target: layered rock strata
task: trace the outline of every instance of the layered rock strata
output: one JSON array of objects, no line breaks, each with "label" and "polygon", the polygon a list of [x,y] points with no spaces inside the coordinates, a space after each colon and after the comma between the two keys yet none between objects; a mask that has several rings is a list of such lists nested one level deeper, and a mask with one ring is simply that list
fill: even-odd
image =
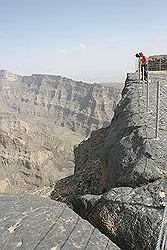
[{"label": "layered rock strata", "polygon": [[33,190],[39,187],[51,185],[61,178],[71,175],[74,171],[74,160],[73,147],[81,142],[91,131],[109,123],[112,116],[115,105],[119,98],[120,89],[117,87],[108,87],[97,84],[90,84],[69,79],[64,77],[51,75],[41,75],[35,74],[31,76],[22,76],[11,73],[7,71],[0,71],[0,192],[16,192]]},{"label": "layered rock strata", "polygon": [[10,73],[11,72],[0,70],[0,84],[1,98],[0,102],[1,106],[1,113],[5,112],[14,113],[25,116],[33,116],[51,118],[54,120],[55,124],[59,126],[65,127],[75,132],[79,132],[83,135],[89,135],[92,130],[99,128],[110,123],[114,108],[120,97],[120,88],[118,87],[105,86],[98,84],[91,84],[80,81],[75,81],[71,79],[64,77],[52,75],[48,75],[34,74],[30,76],[22,76]]}]

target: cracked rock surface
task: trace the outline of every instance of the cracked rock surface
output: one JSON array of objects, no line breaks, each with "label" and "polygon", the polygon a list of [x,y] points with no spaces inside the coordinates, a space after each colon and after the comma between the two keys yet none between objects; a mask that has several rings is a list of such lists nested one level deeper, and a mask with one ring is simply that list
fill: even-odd
[{"label": "cracked rock surface", "polygon": [[0,194],[0,249],[5,250],[13,250],[20,249],[33,250],[37,249],[50,250],[58,250],[62,249],[67,250],[81,249],[90,250],[118,250],[120,249],[104,235],[85,220],[81,219],[78,215],[65,205],[65,204],[34,196],[28,195],[18,195]]},{"label": "cracked rock surface", "polygon": [[127,250],[131,249],[136,250],[151,250],[155,249],[161,225],[165,203],[165,193],[167,190],[167,181],[163,180],[159,180],[152,183],[137,188],[125,187],[112,188],[110,191],[99,196],[95,195],[85,195],[81,197],[76,197],[73,201],[74,212],[75,211],[84,218],[91,222],[94,226],[104,233],[114,242],[123,249]]}]

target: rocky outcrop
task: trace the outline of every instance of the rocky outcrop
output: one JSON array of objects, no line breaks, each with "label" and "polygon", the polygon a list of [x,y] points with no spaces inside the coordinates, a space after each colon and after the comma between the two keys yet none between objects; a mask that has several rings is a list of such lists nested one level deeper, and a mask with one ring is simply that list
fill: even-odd
[{"label": "rocky outcrop", "polygon": [[[150,75],[150,112],[146,113],[146,85],[139,83],[135,74],[128,74],[120,103],[116,107],[114,116],[109,127],[98,130],[92,134],[89,140],[83,142],[75,150],[75,163],[76,163],[74,175],[63,180],[57,183],[52,194],[53,199],[61,200],[73,205],[74,209],[81,215],[104,233],[124,250],[150,250],[155,249],[165,203],[165,196],[167,184],[167,170],[166,166],[167,160],[167,113],[166,109],[167,105],[167,74],[154,74]],[[156,81],[161,80],[160,122],[159,139],[155,141],[155,115],[156,93]],[[144,89],[144,96],[142,93]]]},{"label": "rocky outcrop", "polygon": [[92,249],[107,250],[119,250],[119,248],[90,224],[86,221],[82,219],[64,204],[41,198],[35,196],[25,195],[15,196],[17,195],[4,195],[0,194],[0,220],[1,224],[0,245],[0,249],[8,250],[11,249],[27,249],[25,250],[40,249],[51,250],[62,249],[66,250],[83,249],[94,250]]},{"label": "rocky outcrop", "polygon": [[51,196],[54,199],[65,202],[71,205],[71,202],[76,195],[81,195],[89,193],[96,194],[101,194],[104,188],[102,173],[102,162],[100,158],[100,154],[102,153],[106,135],[109,128],[102,128],[99,130],[92,132],[91,136],[88,140],[84,141],[74,150],[75,158],[75,162],[76,164],[74,170],[74,175],[62,179],[55,184],[54,189]]},{"label": "rocky outcrop", "polygon": [[74,211],[93,224],[97,228],[104,233],[122,249],[127,250],[131,249],[136,250],[151,250],[155,248],[159,234],[162,221],[164,207],[165,205],[165,194],[167,185],[167,181],[163,180],[159,180],[159,181],[139,187],[134,188],[128,187],[113,188],[109,191],[101,196],[91,195],[85,195],[81,197],[76,197],[73,202]]},{"label": "rocky outcrop", "polygon": [[[142,86],[139,85],[134,75],[129,75],[127,79],[125,87],[122,93],[123,94],[122,99],[117,108],[113,119],[111,123],[109,132],[106,138],[105,146],[102,154],[103,170],[106,176],[104,187],[108,188],[118,186],[131,186],[133,187],[143,185],[165,177],[167,176],[167,170],[166,166],[167,158],[167,130],[166,126],[167,122],[167,114],[166,110],[167,102],[166,103],[167,90],[166,86],[167,80],[167,76],[162,75],[162,77],[154,75],[151,77],[152,81],[150,85],[150,113],[146,113],[146,91],[145,93],[145,97],[142,97]],[[156,79],[161,79],[161,91],[160,124],[159,140],[155,140],[155,117],[156,95]],[[145,92],[146,90],[146,86],[144,86]]]},{"label": "rocky outcrop", "polygon": [[0,192],[17,192],[31,190],[44,186],[50,186],[58,180],[74,173],[74,160],[73,147],[78,144],[89,134],[92,129],[98,128],[103,125],[109,123],[112,116],[115,103],[119,100],[119,87],[106,87],[99,84],[91,84],[75,81],[61,76],[43,75],[22,76],[11,73],[7,71],[0,71]]}]

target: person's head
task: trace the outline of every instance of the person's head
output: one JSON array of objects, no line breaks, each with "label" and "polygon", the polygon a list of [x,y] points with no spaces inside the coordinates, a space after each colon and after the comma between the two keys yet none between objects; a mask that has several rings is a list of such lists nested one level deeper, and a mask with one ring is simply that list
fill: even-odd
[{"label": "person's head", "polygon": [[140,51],[139,56],[142,57],[143,55],[142,51],[141,53]]},{"label": "person's head", "polygon": [[138,53],[135,55],[138,59],[140,57]]}]

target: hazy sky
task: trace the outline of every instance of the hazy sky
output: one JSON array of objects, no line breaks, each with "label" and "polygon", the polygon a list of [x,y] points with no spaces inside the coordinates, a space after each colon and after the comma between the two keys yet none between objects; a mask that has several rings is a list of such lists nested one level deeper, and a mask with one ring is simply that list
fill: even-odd
[{"label": "hazy sky", "polygon": [[134,53],[142,51],[148,54],[152,54],[167,53],[167,0],[63,0],[0,0],[0,69],[5,69],[20,74],[44,73],[57,74],[81,80],[90,81],[124,81],[127,71],[134,71],[135,63]]}]

